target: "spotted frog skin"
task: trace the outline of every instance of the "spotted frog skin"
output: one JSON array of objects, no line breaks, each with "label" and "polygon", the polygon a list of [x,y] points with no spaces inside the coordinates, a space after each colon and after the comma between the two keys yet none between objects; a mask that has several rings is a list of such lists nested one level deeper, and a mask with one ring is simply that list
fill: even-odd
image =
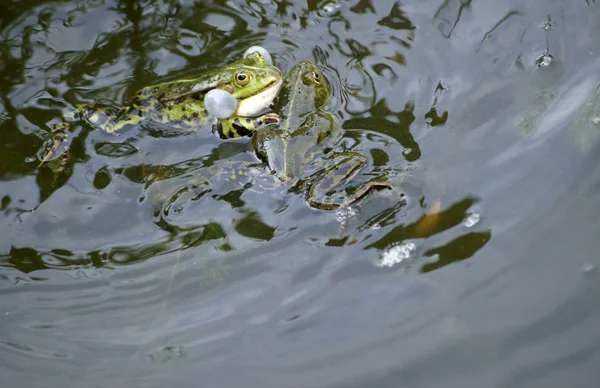
[{"label": "spotted frog skin", "polygon": [[[173,128],[187,128],[196,129],[216,124],[220,126],[221,137],[234,137],[243,136],[269,123],[279,122],[279,117],[272,113],[260,114],[270,107],[282,84],[282,75],[278,68],[267,63],[259,53],[253,53],[248,56],[214,71],[207,72],[198,77],[167,82],[142,88],[129,103],[113,113],[109,108],[83,105],[77,107],[77,111],[54,128],[53,139],[50,150],[42,160],[42,164],[52,158],[66,137],[67,132],[72,122],[79,120],[85,125],[93,129],[98,129],[108,133],[116,134],[147,120]],[[239,102],[237,110],[231,118],[218,120],[210,116],[205,108],[204,97],[207,92],[216,88],[222,89],[232,94]]]},{"label": "spotted frog skin", "polygon": [[[253,189],[261,189],[283,187],[289,192],[304,193],[306,202],[315,209],[331,210],[350,205],[364,196],[372,189],[390,188],[400,193],[398,187],[389,181],[388,172],[366,179],[357,179],[361,170],[365,167],[367,160],[362,154],[353,151],[335,152],[330,151],[342,136],[342,127],[336,116],[326,111],[324,107],[330,98],[330,89],[328,81],[315,65],[307,61],[302,61],[295,66],[285,78],[281,91],[275,103],[273,111],[280,115],[281,121],[278,126],[269,126],[254,133],[251,142],[251,149],[262,163],[254,163],[235,161],[222,161],[205,169],[188,180],[186,187],[177,189],[177,195],[165,195],[169,190],[157,189],[163,198],[169,198],[168,207],[191,196],[205,185],[215,185],[222,181],[237,181],[241,186],[251,182]],[[261,166],[268,174],[255,174]],[[389,174],[395,173],[390,169]]]}]

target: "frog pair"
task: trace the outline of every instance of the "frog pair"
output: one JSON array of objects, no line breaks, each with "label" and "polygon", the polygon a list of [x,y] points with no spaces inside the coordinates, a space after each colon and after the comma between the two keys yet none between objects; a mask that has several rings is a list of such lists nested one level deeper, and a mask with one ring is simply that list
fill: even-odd
[{"label": "frog pair", "polygon": [[[325,109],[331,94],[329,82],[319,68],[309,61],[301,61],[293,67],[285,77],[279,93],[274,101],[272,113],[278,117],[276,125],[272,122],[252,134],[248,150],[254,153],[261,163],[222,160],[215,164],[193,172],[192,176],[183,178],[183,186],[177,184],[178,179],[154,183],[148,192],[144,193],[142,197],[150,197],[153,203],[166,210],[183,201],[187,201],[215,185],[222,179],[228,181],[235,180],[236,186],[249,187],[259,191],[280,187],[289,192],[301,192],[310,206],[317,209],[330,210],[349,205],[362,197],[372,189],[389,188],[399,192],[398,187],[389,181],[394,172],[392,168],[380,175],[358,175],[368,161],[362,154],[352,151],[333,152],[344,132],[337,116]],[[232,132],[223,133],[221,137],[238,137],[248,132],[241,126],[232,125]],[[267,174],[260,174],[258,167],[266,167]],[[242,132],[237,132],[235,128],[242,128]]]},{"label": "frog pair", "polygon": [[[273,65],[265,49],[253,47],[238,61],[195,78],[177,80],[143,88],[130,102],[114,114],[107,109],[81,106],[71,118],[56,126],[50,151],[42,160],[42,164],[53,158],[65,138],[71,120],[78,120],[94,128],[116,134],[147,119],[174,128],[200,128],[219,124],[221,138],[234,138],[254,133],[250,148],[278,179],[278,181],[305,193],[307,202],[314,208],[333,209],[350,204],[373,188],[394,188],[385,175],[349,186],[366,163],[366,157],[356,152],[326,153],[340,137],[342,127],[335,116],[323,109],[330,97],[329,82],[315,65],[307,61],[300,62],[283,78],[280,70]],[[248,166],[227,166],[216,166],[220,171],[209,171],[205,177],[197,176],[193,181],[208,183],[224,170],[235,169],[242,174],[231,174],[228,176],[249,176],[244,171]],[[225,100],[213,99],[212,95],[225,96]],[[272,111],[267,111],[276,97]]]}]

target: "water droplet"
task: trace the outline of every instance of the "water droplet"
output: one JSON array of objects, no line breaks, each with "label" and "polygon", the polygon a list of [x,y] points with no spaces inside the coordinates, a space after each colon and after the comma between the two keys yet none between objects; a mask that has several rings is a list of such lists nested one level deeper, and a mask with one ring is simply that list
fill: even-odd
[{"label": "water droplet", "polygon": [[403,155],[406,156],[410,155],[412,153],[412,149],[410,148],[405,148],[402,152]]},{"label": "water droplet", "polygon": [[549,21],[545,22],[542,26],[541,29],[545,31],[548,31],[552,29],[552,23]]},{"label": "water droplet", "polygon": [[381,229],[381,225],[377,223],[373,225],[372,225],[370,229],[373,230],[377,230]]},{"label": "water droplet", "polygon": [[536,60],[536,65],[539,67],[548,67],[551,63],[553,59],[552,55],[551,55],[548,53],[544,53],[543,55]]},{"label": "water droplet", "polygon": [[591,118],[592,123],[596,125],[600,124],[600,116],[596,115]]},{"label": "water droplet", "polygon": [[465,227],[470,228],[476,225],[480,220],[481,216],[477,213],[469,213],[466,218],[464,222]]},{"label": "water droplet", "polygon": [[329,2],[325,4],[324,4],[321,9],[319,13],[319,16],[328,16],[332,14],[337,11],[340,7],[340,5],[335,2]]},{"label": "water droplet", "polygon": [[406,242],[401,244],[395,245],[383,251],[377,266],[382,267],[391,267],[404,261],[410,258],[412,252],[416,249],[416,245],[411,242]]}]

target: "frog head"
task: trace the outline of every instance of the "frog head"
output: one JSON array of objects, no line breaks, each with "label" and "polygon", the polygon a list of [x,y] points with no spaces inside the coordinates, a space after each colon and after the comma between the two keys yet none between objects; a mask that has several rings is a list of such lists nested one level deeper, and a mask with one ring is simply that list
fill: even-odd
[{"label": "frog head", "polygon": [[285,78],[282,88],[275,105],[274,111],[278,113],[283,117],[299,117],[323,107],[329,100],[330,96],[330,86],[327,79],[316,65],[308,61],[301,61],[292,68]]},{"label": "frog head", "polygon": [[268,63],[260,53],[255,52],[227,66],[222,69],[222,74],[226,76],[218,87],[227,91],[233,95],[239,102],[237,109],[234,115],[245,117],[257,115],[262,111],[267,109],[277,95],[283,83],[282,74],[278,68]]}]

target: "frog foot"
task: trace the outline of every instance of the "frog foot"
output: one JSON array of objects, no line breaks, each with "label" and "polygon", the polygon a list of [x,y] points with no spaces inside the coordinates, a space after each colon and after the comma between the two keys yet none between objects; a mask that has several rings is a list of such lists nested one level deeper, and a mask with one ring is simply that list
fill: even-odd
[{"label": "frog foot", "polygon": [[274,113],[268,113],[255,118],[235,117],[228,119],[222,121],[220,127],[219,134],[221,138],[226,139],[250,136],[254,132],[270,124],[278,124],[281,120],[280,116]]}]

